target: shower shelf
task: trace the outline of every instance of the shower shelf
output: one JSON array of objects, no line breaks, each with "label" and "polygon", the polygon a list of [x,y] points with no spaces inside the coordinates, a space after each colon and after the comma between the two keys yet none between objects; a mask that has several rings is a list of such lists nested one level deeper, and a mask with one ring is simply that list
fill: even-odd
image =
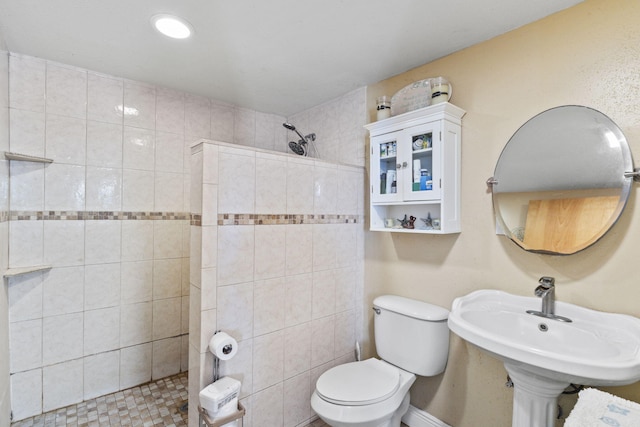
[{"label": "shower shelf", "polygon": [[40,271],[50,270],[53,267],[50,265],[39,265],[35,266],[21,267],[14,268],[10,268],[6,270],[3,276],[5,278],[9,278]]},{"label": "shower shelf", "polygon": [[8,152],[4,152],[5,159],[9,160],[24,161],[40,163],[52,163],[53,159],[35,156],[21,154],[19,153]]}]

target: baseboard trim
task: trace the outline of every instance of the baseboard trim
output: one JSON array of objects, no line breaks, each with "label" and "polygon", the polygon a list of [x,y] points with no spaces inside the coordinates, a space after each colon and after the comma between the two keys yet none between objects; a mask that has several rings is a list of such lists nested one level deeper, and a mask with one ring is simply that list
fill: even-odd
[{"label": "baseboard trim", "polygon": [[427,412],[410,405],[406,413],[402,418],[403,423],[410,427],[452,427],[438,419]]}]

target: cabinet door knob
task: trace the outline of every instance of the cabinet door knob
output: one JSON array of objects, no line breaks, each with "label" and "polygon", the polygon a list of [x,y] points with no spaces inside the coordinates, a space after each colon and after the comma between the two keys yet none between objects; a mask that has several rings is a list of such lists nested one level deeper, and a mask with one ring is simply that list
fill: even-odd
[{"label": "cabinet door knob", "polygon": [[396,168],[399,169],[403,166],[399,163],[397,165],[396,163]]},{"label": "cabinet door knob", "polygon": [[402,167],[405,168],[406,168],[408,164],[405,160],[405,162],[403,162]]}]

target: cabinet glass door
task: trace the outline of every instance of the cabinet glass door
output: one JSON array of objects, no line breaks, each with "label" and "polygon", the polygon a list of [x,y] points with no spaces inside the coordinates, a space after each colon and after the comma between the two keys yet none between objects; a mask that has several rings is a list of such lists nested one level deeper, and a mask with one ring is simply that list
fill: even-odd
[{"label": "cabinet glass door", "polygon": [[371,183],[371,200],[377,202],[394,201],[398,201],[402,200],[402,190],[398,167],[398,141],[397,137],[401,133],[398,132],[371,138],[371,156],[372,160]]},{"label": "cabinet glass door", "polygon": [[406,129],[403,138],[407,147],[409,147],[408,158],[403,185],[404,200],[432,200],[440,198],[440,145],[439,132],[436,124],[431,123],[424,125],[418,126]]}]

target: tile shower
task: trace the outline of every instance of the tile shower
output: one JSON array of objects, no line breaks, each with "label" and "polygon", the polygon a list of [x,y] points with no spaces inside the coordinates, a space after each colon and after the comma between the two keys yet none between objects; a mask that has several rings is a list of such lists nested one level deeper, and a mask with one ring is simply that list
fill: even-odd
[{"label": "tile shower", "polygon": [[[4,54],[0,70],[5,81],[1,94],[2,150],[51,158],[52,164],[0,160],[0,241],[10,243],[0,250],[0,268],[51,264],[51,269],[8,279],[8,296],[10,364],[2,358],[11,377],[13,419],[20,419],[187,370],[194,360],[189,360],[190,346],[197,348],[199,357],[208,328],[228,326],[208,313],[239,292],[253,307],[252,331],[240,338],[253,345],[254,361],[258,346],[274,346],[268,301],[282,288],[266,280],[249,285],[225,284],[214,294],[198,295],[201,321],[203,337],[189,337],[190,297],[190,246],[190,145],[203,138],[277,152],[286,150],[287,135],[281,124],[286,117],[252,111],[197,96],[22,55]],[[364,164],[365,93],[364,88],[289,118],[300,127],[317,133],[324,159],[359,166]],[[290,384],[260,378],[259,372],[244,399],[258,411],[263,384],[282,388],[285,396]],[[309,342],[317,331],[304,322],[280,327],[280,340],[285,339],[286,326]],[[307,176],[341,167],[326,163],[324,168],[300,158],[296,167]],[[339,311],[323,312],[322,304],[308,321],[338,322]],[[265,226],[255,235],[281,242],[281,235]],[[333,356],[306,370],[311,375],[335,362]],[[323,273],[315,269],[305,273],[318,284]],[[326,238],[312,227],[306,231],[326,245]],[[355,276],[356,289],[361,285],[362,275]],[[239,319],[239,328],[247,328],[246,319]],[[292,204],[304,202],[288,195]]]},{"label": "tile shower", "polygon": [[[223,330],[238,340],[238,353],[232,360],[221,362],[221,375],[230,375],[242,382],[241,400],[247,409],[246,424],[256,427],[291,426],[305,425],[313,415],[309,399],[317,376],[332,366],[354,360],[355,341],[361,338],[357,326],[362,323],[361,311],[363,266],[364,170],[360,167],[346,166],[202,140],[193,150],[191,198],[192,202],[191,299],[189,386],[189,401],[197,400],[199,390],[211,382],[213,357],[206,347],[216,329]],[[196,408],[190,406],[190,425],[195,426]]]}]

